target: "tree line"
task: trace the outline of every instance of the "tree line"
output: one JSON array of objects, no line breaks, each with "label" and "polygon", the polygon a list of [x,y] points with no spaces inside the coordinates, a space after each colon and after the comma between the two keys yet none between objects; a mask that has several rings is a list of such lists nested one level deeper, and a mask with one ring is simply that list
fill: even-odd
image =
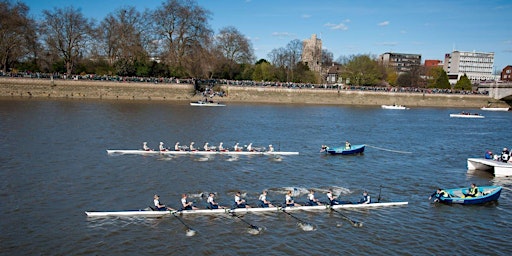
[{"label": "tree line", "polygon": [[[99,21],[84,16],[81,10],[71,6],[49,10],[43,10],[41,20],[35,20],[29,16],[29,7],[21,1],[0,0],[0,69],[3,73],[21,71],[49,73],[113,75],[122,76],[193,78],[267,81],[309,83],[323,83],[327,72],[317,73],[312,71],[301,61],[302,51],[302,41],[296,39],[291,41],[285,46],[272,50],[265,59],[256,60],[250,40],[233,26],[223,27],[217,34],[212,30],[209,23],[211,12],[198,5],[195,0],[165,0],[156,9],[140,11],[132,6],[121,7],[115,10]],[[335,61],[332,52],[322,49],[322,65],[324,72],[334,66],[341,80],[357,86],[378,86],[382,85],[451,88],[445,71],[441,68],[426,70],[420,66],[412,68],[410,72],[399,74],[378,62],[375,57],[365,54],[340,57]]]}]

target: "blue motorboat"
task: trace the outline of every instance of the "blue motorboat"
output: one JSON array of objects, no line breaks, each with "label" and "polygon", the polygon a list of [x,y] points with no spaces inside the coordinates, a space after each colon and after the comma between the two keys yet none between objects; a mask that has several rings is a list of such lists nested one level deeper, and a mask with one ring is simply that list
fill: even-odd
[{"label": "blue motorboat", "polygon": [[466,205],[483,204],[488,202],[497,201],[499,198],[502,190],[502,186],[484,186],[482,187],[478,187],[479,191],[476,197],[469,197],[464,195],[469,193],[469,188],[461,188],[445,189],[449,196],[447,197],[442,196],[438,198],[440,203],[451,204],[461,204]]},{"label": "blue motorboat", "polygon": [[364,152],[365,147],[364,143],[360,145],[352,145],[349,147],[342,146],[338,147],[334,147],[322,146],[322,152],[324,152],[335,155],[345,155],[360,154]]}]

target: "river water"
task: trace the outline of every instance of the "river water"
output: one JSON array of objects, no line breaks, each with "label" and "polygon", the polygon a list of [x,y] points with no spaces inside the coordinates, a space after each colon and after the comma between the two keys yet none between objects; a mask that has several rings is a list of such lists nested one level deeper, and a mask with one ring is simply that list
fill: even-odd
[{"label": "river water", "polygon": [[[26,100],[0,100],[0,184],[1,214],[0,254],[7,255],[232,255],[267,254],[319,255],[323,254],[390,255],[509,255],[512,226],[512,178],[496,178],[481,172],[467,173],[466,157],[482,157],[486,149],[497,151],[511,146],[512,112],[482,112],[476,109],[416,108],[405,111],[386,110],[376,107],[236,104],[215,108],[192,107],[185,103],[112,101],[52,100]],[[143,209],[152,203],[152,195],[159,194],[162,202],[177,208],[182,193],[187,193],[197,206],[205,207],[201,193],[216,192],[218,203],[230,205],[236,191],[241,191],[249,203],[254,203],[263,189],[269,190],[268,200],[280,203],[289,188],[294,191],[296,201],[306,201],[307,189],[316,189],[317,198],[324,199],[328,188],[345,200],[358,201],[364,189],[376,200],[380,193],[381,201],[408,201],[409,205],[361,210],[343,210],[343,214],[353,220],[364,223],[362,227],[354,227],[338,213],[297,211],[292,216],[282,213],[247,214],[238,218],[230,216],[183,216],[178,219],[172,216],[160,218],[87,218],[84,211]],[[144,140],[155,149],[160,141],[171,148],[177,140],[184,146],[193,141],[200,148],[207,142],[214,146],[223,141],[225,147],[232,147],[237,141],[241,145],[267,146],[271,144],[279,151],[299,151],[300,155],[277,158],[262,156],[227,157],[107,155],[105,149],[138,149]],[[498,203],[475,207],[438,205],[430,203],[427,197],[438,187],[448,188],[466,186],[473,182],[479,185],[503,185],[504,189]],[[332,156],[319,153],[320,145],[341,145],[346,139],[354,144],[368,144],[363,156]],[[463,110],[485,114],[485,119],[457,119],[448,116]],[[262,227],[262,231],[254,234],[247,223]],[[300,222],[308,223],[315,229],[309,232]],[[183,223],[197,231],[192,237]]]}]

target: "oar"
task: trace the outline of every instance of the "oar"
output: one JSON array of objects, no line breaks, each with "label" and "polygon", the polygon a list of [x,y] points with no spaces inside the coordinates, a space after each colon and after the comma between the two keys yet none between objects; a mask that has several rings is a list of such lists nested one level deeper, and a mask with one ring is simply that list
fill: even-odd
[{"label": "oar", "polygon": [[260,228],[259,227],[248,222],[241,217],[237,215],[233,212],[229,212],[230,215],[236,217],[242,221],[243,222],[250,226],[251,228],[256,230],[260,230]]},{"label": "oar", "polygon": [[184,226],[188,228],[187,233],[187,235],[194,235],[196,231],[193,229],[188,225],[179,217],[176,214],[176,212],[172,212],[172,215],[178,219]]},{"label": "oar", "polygon": [[341,215],[341,216],[352,224],[352,226],[357,227],[362,227],[362,222],[360,222],[354,221],[339,211],[331,207],[330,209],[335,212]]},{"label": "oar", "polygon": [[380,185],[379,191],[378,202],[376,203],[379,203],[381,198],[381,193],[382,185]]},{"label": "oar", "polygon": [[278,208],[278,209],[295,219],[300,223],[298,224],[301,224],[306,227],[311,227],[309,228],[303,229],[307,231],[315,229],[312,227],[314,226],[310,224],[295,216],[288,212],[283,208]]}]

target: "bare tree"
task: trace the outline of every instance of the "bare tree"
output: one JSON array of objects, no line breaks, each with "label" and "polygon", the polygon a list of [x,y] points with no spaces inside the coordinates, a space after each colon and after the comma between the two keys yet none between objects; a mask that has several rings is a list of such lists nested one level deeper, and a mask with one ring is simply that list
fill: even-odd
[{"label": "bare tree", "polygon": [[249,40],[234,27],[230,26],[224,28],[220,30],[219,34],[215,37],[215,44],[218,49],[222,52],[225,58],[234,63],[244,64],[253,63],[255,58],[254,55],[254,51]]},{"label": "bare tree", "polygon": [[84,17],[80,10],[69,7],[64,8],[56,8],[52,11],[46,10],[43,11],[44,19],[41,25],[41,32],[44,40],[49,51],[54,52],[63,58],[66,68],[66,72],[69,76],[72,73],[74,66],[80,57],[83,56],[87,49],[87,45],[90,40],[90,36],[93,25],[92,21]]},{"label": "bare tree", "polygon": [[34,20],[28,18],[29,7],[20,1],[13,5],[7,0],[1,0],[0,5],[0,66],[3,72],[6,72],[13,62],[21,60],[30,53],[36,53],[36,25]]},{"label": "bare tree", "polygon": [[154,32],[158,37],[156,40],[163,43],[163,54],[167,63],[178,69],[185,69],[184,72],[189,72],[196,64],[197,58],[201,57],[200,55],[210,42],[213,33],[208,24],[210,12],[202,8],[193,0],[169,0],[163,2],[161,7],[156,9],[153,14]]}]

